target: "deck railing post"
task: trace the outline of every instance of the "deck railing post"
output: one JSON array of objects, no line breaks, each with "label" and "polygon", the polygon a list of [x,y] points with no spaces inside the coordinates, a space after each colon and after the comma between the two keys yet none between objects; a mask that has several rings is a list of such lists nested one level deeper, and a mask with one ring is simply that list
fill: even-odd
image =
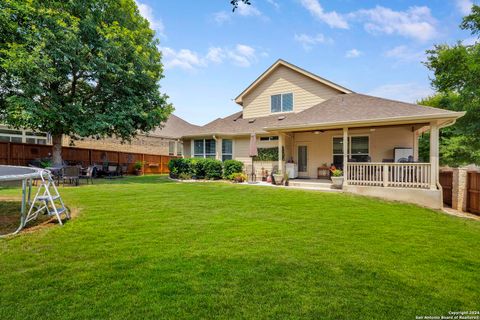
[{"label": "deck railing post", "polygon": [[383,185],[384,187],[388,187],[389,179],[389,166],[388,164],[384,164],[383,167]]}]

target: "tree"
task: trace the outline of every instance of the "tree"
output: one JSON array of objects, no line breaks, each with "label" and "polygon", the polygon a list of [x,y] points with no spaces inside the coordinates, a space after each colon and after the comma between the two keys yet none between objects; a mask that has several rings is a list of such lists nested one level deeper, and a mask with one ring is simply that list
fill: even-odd
[{"label": "tree", "polygon": [[[433,50],[426,51],[429,55],[426,65],[433,73],[432,86],[438,91],[437,95],[420,102],[429,105],[455,111],[466,111],[466,115],[458,120],[456,124],[450,128],[443,130],[440,149],[443,163],[457,165],[473,163],[480,164],[480,42],[470,45],[465,45],[459,42],[453,46],[445,45],[436,45]],[[465,17],[460,27],[465,30],[469,30],[473,36],[480,37],[480,6],[473,5],[471,14]]]},{"label": "tree", "polygon": [[166,95],[159,92],[159,81],[162,77],[163,68],[155,34],[149,27],[148,21],[140,15],[134,0],[84,0],[80,1],[50,0],[3,0],[0,4],[0,92],[0,120],[16,128],[22,127],[51,134],[53,143],[53,160],[56,165],[62,162],[61,153],[62,135],[77,137],[94,136],[100,138],[114,135],[126,142],[140,132],[148,132],[167,119],[172,110]]}]

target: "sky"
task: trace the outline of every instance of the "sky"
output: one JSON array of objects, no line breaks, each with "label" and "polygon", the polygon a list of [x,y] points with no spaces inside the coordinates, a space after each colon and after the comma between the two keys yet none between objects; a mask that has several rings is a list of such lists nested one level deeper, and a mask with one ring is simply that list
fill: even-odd
[{"label": "sky", "polygon": [[180,1],[136,0],[140,12],[150,23],[160,41],[159,47],[163,55],[164,77],[161,81],[161,92],[167,94],[175,109],[174,114],[194,124],[201,125],[242,110],[240,106],[232,100],[278,59],[282,59],[350,89],[356,92],[408,102],[414,102],[433,93],[430,83],[432,75],[422,62],[427,60],[425,51],[437,44],[453,44],[460,40],[468,44],[473,43],[475,38],[458,27],[463,17],[469,13],[473,0],[450,0],[412,1],[406,0],[372,1],[339,0],[335,1],[317,0],[251,0],[252,5],[242,5],[233,13],[229,0],[184,0]]}]

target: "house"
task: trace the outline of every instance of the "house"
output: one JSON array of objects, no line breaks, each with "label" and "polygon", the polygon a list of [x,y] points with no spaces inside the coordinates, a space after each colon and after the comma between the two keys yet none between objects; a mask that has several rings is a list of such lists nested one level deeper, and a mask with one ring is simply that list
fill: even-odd
[{"label": "house", "polygon": [[[276,148],[277,159],[270,169],[285,172],[287,164],[293,162],[298,169],[297,178],[318,179],[319,168],[332,164],[344,170],[344,191],[398,200],[407,201],[435,208],[442,207],[441,187],[438,182],[439,162],[438,142],[440,129],[453,124],[463,113],[422,106],[360,94],[307,71],[283,60],[278,60],[235,98],[235,102],[241,107],[241,111],[224,118],[218,119],[182,135],[185,156],[224,159],[237,159],[250,166],[249,148],[250,134],[256,133],[258,148]],[[418,147],[419,134],[430,131],[431,146],[430,157],[419,162]],[[258,178],[260,168],[254,165]]]},{"label": "house", "polygon": [[[160,155],[182,156],[183,152],[183,145],[181,139],[182,135],[188,134],[199,128],[172,114],[167,121],[159,127],[147,134],[141,133],[130,142],[122,143],[120,139],[114,138],[109,138],[97,139],[93,137],[80,138],[74,140],[67,136],[63,137],[63,146],[73,146],[83,148],[99,150],[140,153]],[[49,135],[45,133],[33,132],[30,130],[14,129],[4,125],[0,125],[0,142],[24,143],[31,144],[51,145],[51,139]]]}]

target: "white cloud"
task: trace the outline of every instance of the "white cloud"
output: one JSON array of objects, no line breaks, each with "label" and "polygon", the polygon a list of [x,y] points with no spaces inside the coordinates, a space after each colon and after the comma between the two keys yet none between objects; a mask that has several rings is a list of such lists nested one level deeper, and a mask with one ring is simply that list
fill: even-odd
[{"label": "white cloud", "polygon": [[249,5],[246,4],[242,2],[239,2],[238,5],[237,10],[236,8],[235,12],[243,16],[261,16],[262,14],[253,4]]},{"label": "white cloud", "polygon": [[206,56],[206,59],[212,62],[217,63],[222,63],[226,55],[223,49],[219,47],[211,47],[208,52]]},{"label": "white cloud", "polygon": [[279,9],[280,7],[279,3],[277,1],[273,0],[266,0],[268,3],[272,5],[275,9]]},{"label": "white cloud", "polygon": [[349,26],[345,18],[341,15],[334,11],[329,12],[325,12],[323,8],[317,0],[300,0],[303,7],[304,7],[315,17],[321,21],[327,24],[333,28],[348,29]]},{"label": "white cloud", "polygon": [[357,49],[354,48],[354,49],[349,50],[345,53],[345,57],[348,58],[354,58],[358,57],[363,53]]},{"label": "white cloud", "polygon": [[349,17],[365,20],[364,26],[367,31],[374,34],[380,34],[382,33],[390,35],[395,34],[422,41],[426,41],[431,39],[437,35],[436,26],[436,20],[432,17],[430,9],[425,6],[419,7],[417,6],[411,7],[405,11],[395,11],[391,9],[380,6],[378,6],[372,9],[364,9],[350,14]]},{"label": "white cloud", "polygon": [[221,25],[226,22],[231,21],[231,14],[228,13],[224,11],[219,11],[221,12],[214,13],[213,18],[214,20],[217,24]]},{"label": "white cloud", "polygon": [[163,60],[166,69],[180,68],[181,69],[191,71],[201,68],[206,67],[211,63],[220,64],[225,62],[229,62],[234,65],[241,67],[248,67],[259,60],[259,57],[265,57],[269,55],[265,52],[259,52],[254,48],[244,44],[238,44],[233,47],[211,47],[205,55],[202,55],[188,49],[175,50],[168,47],[164,47],[160,48],[163,53]]},{"label": "white cloud", "polygon": [[252,5],[247,5],[242,2],[239,2],[235,12],[220,11],[213,14],[213,19],[217,24],[221,25],[226,22],[230,22],[236,14],[243,17],[258,17],[264,20],[268,20],[268,18],[262,14],[262,12]]},{"label": "white cloud", "polygon": [[457,8],[461,14],[466,15],[470,14],[471,13],[471,9],[473,5],[473,2],[470,0],[456,0],[456,4]]},{"label": "white cloud", "polygon": [[374,89],[368,93],[369,95],[381,97],[410,103],[414,103],[419,100],[431,95],[435,92],[429,86],[425,86],[414,83],[405,83],[403,84],[389,84],[380,86]]},{"label": "white cloud", "polygon": [[227,49],[226,51],[229,59],[231,59],[233,64],[242,67],[248,67],[254,62],[258,61],[256,50],[254,48],[247,45],[237,44],[234,49]]},{"label": "white cloud", "polygon": [[426,60],[426,54],[424,50],[413,50],[410,48],[404,45],[400,45],[393,48],[385,52],[385,56],[390,58],[394,58],[398,60],[400,62],[420,62]]},{"label": "white cloud", "polygon": [[163,54],[164,63],[165,69],[180,68],[186,70],[193,70],[198,67],[202,67],[206,65],[204,59],[195,52],[188,49],[182,49],[178,51],[167,47],[162,47],[164,48],[160,48]]},{"label": "white cloud", "polygon": [[164,29],[164,25],[161,19],[157,19],[154,15],[153,10],[150,6],[141,2],[137,0],[134,1],[136,2],[140,15],[149,21],[151,29],[155,30],[159,36],[165,36]]},{"label": "white cloud", "polygon": [[310,50],[312,47],[318,44],[332,43],[334,41],[331,39],[326,37],[322,34],[313,35],[301,34],[295,34],[294,39],[296,41],[300,43],[306,51]]}]

